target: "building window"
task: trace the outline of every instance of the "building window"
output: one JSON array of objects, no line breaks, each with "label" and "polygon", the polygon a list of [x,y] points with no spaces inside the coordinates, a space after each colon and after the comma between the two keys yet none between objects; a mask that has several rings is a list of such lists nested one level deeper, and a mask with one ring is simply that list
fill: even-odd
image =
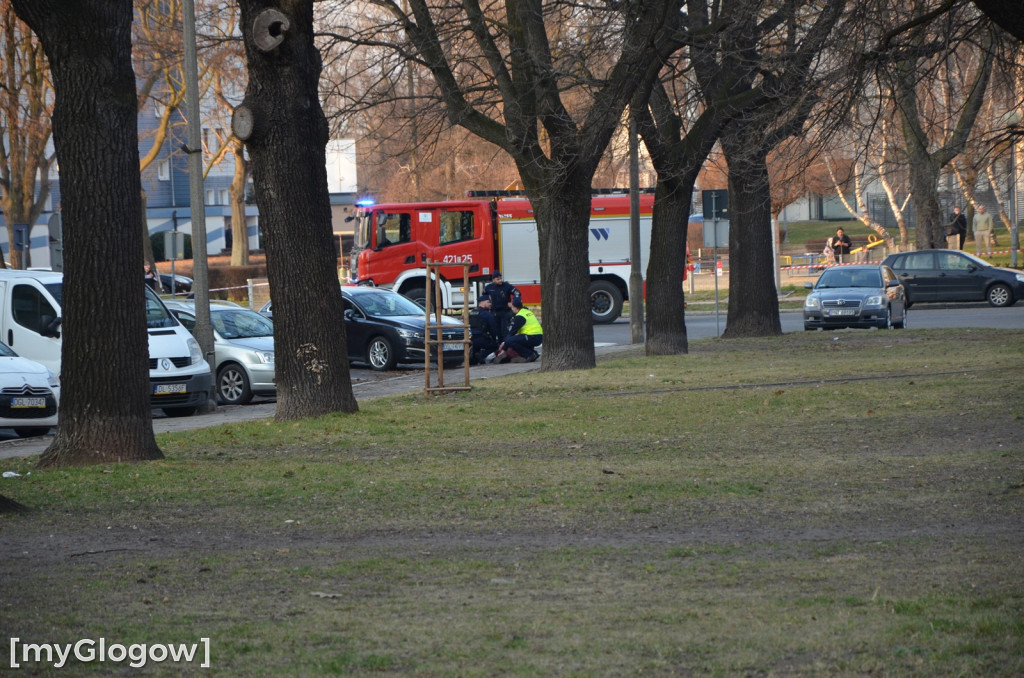
[{"label": "building window", "polygon": [[158,179],[161,181],[170,181],[170,164],[169,160],[165,160],[159,164],[158,169]]}]

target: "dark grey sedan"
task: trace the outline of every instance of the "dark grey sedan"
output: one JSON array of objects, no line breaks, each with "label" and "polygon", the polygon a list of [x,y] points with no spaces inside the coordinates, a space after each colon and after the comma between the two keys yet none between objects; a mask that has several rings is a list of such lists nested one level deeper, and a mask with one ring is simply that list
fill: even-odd
[{"label": "dark grey sedan", "polygon": [[993,307],[1009,307],[1024,296],[1024,273],[1010,269],[996,267],[977,257],[957,250],[920,250],[890,254],[883,262],[894,270],[907,292],[908,303],[929,302],[987,301]]},{"label": "dark grey sedan", "polygon": [[842,328],[849,327],[860,328],[901,329],[907,327],[907,308],[905,290],[890,267],[877,264],[865,265],[839,265],[825,269],[814,284],[808,283],[804,286],[811,290],[805,301],[803,312],[805,330]]}]

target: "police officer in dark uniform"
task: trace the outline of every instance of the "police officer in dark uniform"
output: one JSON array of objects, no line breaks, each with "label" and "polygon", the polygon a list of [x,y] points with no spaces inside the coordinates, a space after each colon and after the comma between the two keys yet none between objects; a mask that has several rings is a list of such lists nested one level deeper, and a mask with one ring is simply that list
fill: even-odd
[{"label": "police officer in dark uniform", "polygon": [[497,318],[491,310],[491,302],[489,296],[480,296],[477,301],[479,305],[469,312],[469,318],[471,341],[470,365],[481,364],[485,362],[486,356],[496,351],[499,344],[499,332]]},{"label": "police officer in dark uniform", "polygon": [[484,288],[483,294],[491,299],[491,312],[496,316],[499,330],[498,336],[504,337],[514,314],[509,307],[510,301],[515,297],[520,296],[519,290],[509,283],[505,282],[500,271],[495,271],[492,275],[492,280]]}]

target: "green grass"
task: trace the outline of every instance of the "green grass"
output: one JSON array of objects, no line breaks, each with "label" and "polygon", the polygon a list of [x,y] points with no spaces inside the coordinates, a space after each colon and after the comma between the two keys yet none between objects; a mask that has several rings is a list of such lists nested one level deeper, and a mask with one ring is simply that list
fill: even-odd
[{"label": "green grass", "polygon": [[[258,421],[157,437],[167,459],[143,464],[38,471],[30,458],[3,463],[23,476],[3,483],[4,494],[36,509],[29,516],[0,516],[0,633],[36,643],[102,636],[124,643],[189,642],[209,636],[214,670],[233,675],[865,675],[1019,675],[1024,668],[1024,587],[1020,580],[1024,471],[1024,401],[1018,384],[1024,332],[987,330],[845,331],[757,339],[696,341],[686,356],[627,355],[584,372],[524,374],[475,382],[472,392],[428,397],[413,395],[362,402],[359,414],[285,423]],[[111,672],[96,664],[74,668],[75,674]],[[149,666],[149,673],[178,674],[183,667]]]}]

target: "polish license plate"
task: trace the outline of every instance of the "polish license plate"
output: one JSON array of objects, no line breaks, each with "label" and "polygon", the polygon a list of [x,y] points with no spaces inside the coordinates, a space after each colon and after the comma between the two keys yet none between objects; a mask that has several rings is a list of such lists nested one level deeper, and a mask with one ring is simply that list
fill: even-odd
[{"label": "polish license plate", "polygon": [[11,399],[10,406],[12,409],[33,408],[46,408],[46,399],[41,397],[12,397]]},{"label": "polish license plate", "polygon": [[853,309],[837,309],[833,310],[829,310],[829,316],[853,316],[857,314],[857,310]]},{"label": "polish license plate", "polygon": [[449,351],[462,350],[464,346],[460,343],[447,343],[443,344],[443,351]]},{"label": "polish license plate", "polygon": [[186,384],[159,384],[155,386],[154,393],[155,395],[159,395],[181,393],[185,393],[187,390]]}]

